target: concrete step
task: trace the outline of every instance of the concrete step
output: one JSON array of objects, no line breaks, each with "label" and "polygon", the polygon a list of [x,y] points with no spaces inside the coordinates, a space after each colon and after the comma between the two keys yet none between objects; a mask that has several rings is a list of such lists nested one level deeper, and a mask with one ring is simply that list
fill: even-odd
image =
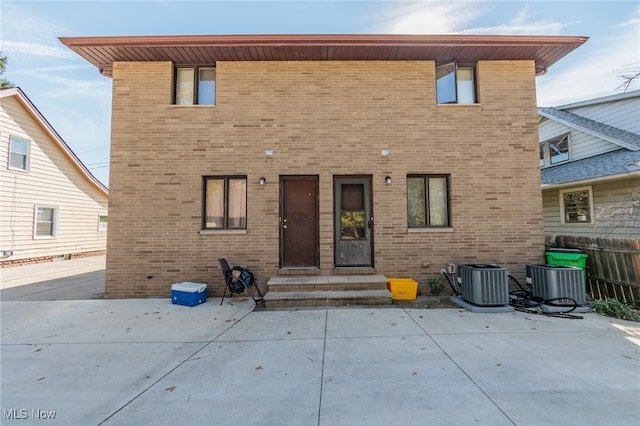
[{"label": "concrete step", "polygon": [[387,278],[382,275],[340,275],[338,276],[298,276],[276,277],[270,279],[267,284],[270,292],[285,292],[328,291],[370,290],[380,290],[387,289]]},{"label": "concrete step", "polygon": [[268,282],[268,291],[265,297],[267,308],[340,306],[355,305],[387,305],[392,303],[392,294],[387,288],[387,277],[380,275],[339,275],[337,276],[292,276],[271,278]]},{"label": "concrete step", "polygon": [[264,297],[267,308],[315,307],[332,306],[369,305],[388,305],[392,303],[392,296],[390,292],[386,290],[355,290],[333,291],[324,291],[320,290],[312,291],[296,291],[274,292],[269,291]]}]

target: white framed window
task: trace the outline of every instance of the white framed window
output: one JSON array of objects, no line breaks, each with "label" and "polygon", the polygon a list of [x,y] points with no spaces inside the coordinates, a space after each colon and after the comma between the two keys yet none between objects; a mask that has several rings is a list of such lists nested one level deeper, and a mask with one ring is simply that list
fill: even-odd
[{"label": "white framed window", "polygon": [[449,63],[440,66],[436,66],[436,95],[438,104],[472,104],[477,103],[475,86],[475,66],[459,66],[455,63]]},{"label": "white framed window", "polygon": [[574,188],[559,191],[559,199],[561,218],[561,223],[566,224],[593,224],[595,218],[594,213],[592,187],[590,186]]},{"label": "white framed window", "polygon": [[100,215],[98,219],[98,231],[107,231],[108,223],[108,216],[106,215]]},{"label": "white framed window", "polygon": [[545,141],[540,144],[540,166],[543,167],[569,161],[570,157],[569,149],[570,133],[564,134]]},{"label": "white framed window", "polygon": [[40,206],[36,205],[34,213],[34,239],[41,238],[52,238],[57,236],[58,214],[58,207]]},{"label": "white framed window", "polygon": [[215,105],[216,91],[216,67],[201,67],[193,66],[191,67],[176,67],[174,102],[177,105]]},{"label": "white framed window", "polygon": [[13,169],[28,171],[29,170],[30,156],[30,141],[12,136],[11,135],[9,146],[9,161],[8,168]]}]

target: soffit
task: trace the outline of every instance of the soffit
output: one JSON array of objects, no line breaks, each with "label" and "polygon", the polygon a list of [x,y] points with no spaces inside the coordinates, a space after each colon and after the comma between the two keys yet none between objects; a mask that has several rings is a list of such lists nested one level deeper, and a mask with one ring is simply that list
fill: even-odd
[{"label": "soffit", "polygon": [[491,36],[469,35],[210,35],[182,36],[61,37],[60,41],[97,68],[106,76],[112,76],[113,62],[150,61],[170,61],[178,65],[197,64],[214,64],[219,61],[378,61],[432,60],[441,63],[455,61],[462,63],[473,63],[483,60],[534,60],[536,65],[536,73],[543,73],[553,64],[587,41],[588,37],[574,36]]}]

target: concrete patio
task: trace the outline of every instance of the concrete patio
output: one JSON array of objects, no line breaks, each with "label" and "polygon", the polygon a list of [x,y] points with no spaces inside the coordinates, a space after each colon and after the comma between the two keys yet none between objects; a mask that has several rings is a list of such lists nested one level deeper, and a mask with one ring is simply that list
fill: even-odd
[{"label": "concrete patio", "polygon": [[209,299],[205,304],[192,308],[173,304],[167,299],[109,300],[1,301],[1,392],[2,424],[119,425],[535,425],[547,424],[637,425],[640,417],[640,325],[587,312],[582,319],[563,319],[519,312],[499,313],[472,313],[462,309],[413,309],[400,307],[296,309],[254,311],[253,301],[242,299]]}]

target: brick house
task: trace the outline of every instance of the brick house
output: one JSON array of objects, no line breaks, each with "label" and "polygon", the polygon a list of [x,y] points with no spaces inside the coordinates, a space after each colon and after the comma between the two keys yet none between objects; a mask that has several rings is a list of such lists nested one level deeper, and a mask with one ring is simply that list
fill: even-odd
[{"label": "brick house", "polygon": [[328,276],[370,274],[413,278],[422,285],[449,263],[497,263],[522,278],[526,263],[543,262],[544,242],[540,180],[535,77],[586,41],[586,37],[524,36],[281,35],[277,36],[185,36],[63,37],[61,41],[113,80],[111,163],[106,298],[168,296],[174,281],[208,282],[210,295],[220,295],[224,288],[217,259],[224,256],[230,263],[249,265],[263,287],[270,278],[294,275]]}]

